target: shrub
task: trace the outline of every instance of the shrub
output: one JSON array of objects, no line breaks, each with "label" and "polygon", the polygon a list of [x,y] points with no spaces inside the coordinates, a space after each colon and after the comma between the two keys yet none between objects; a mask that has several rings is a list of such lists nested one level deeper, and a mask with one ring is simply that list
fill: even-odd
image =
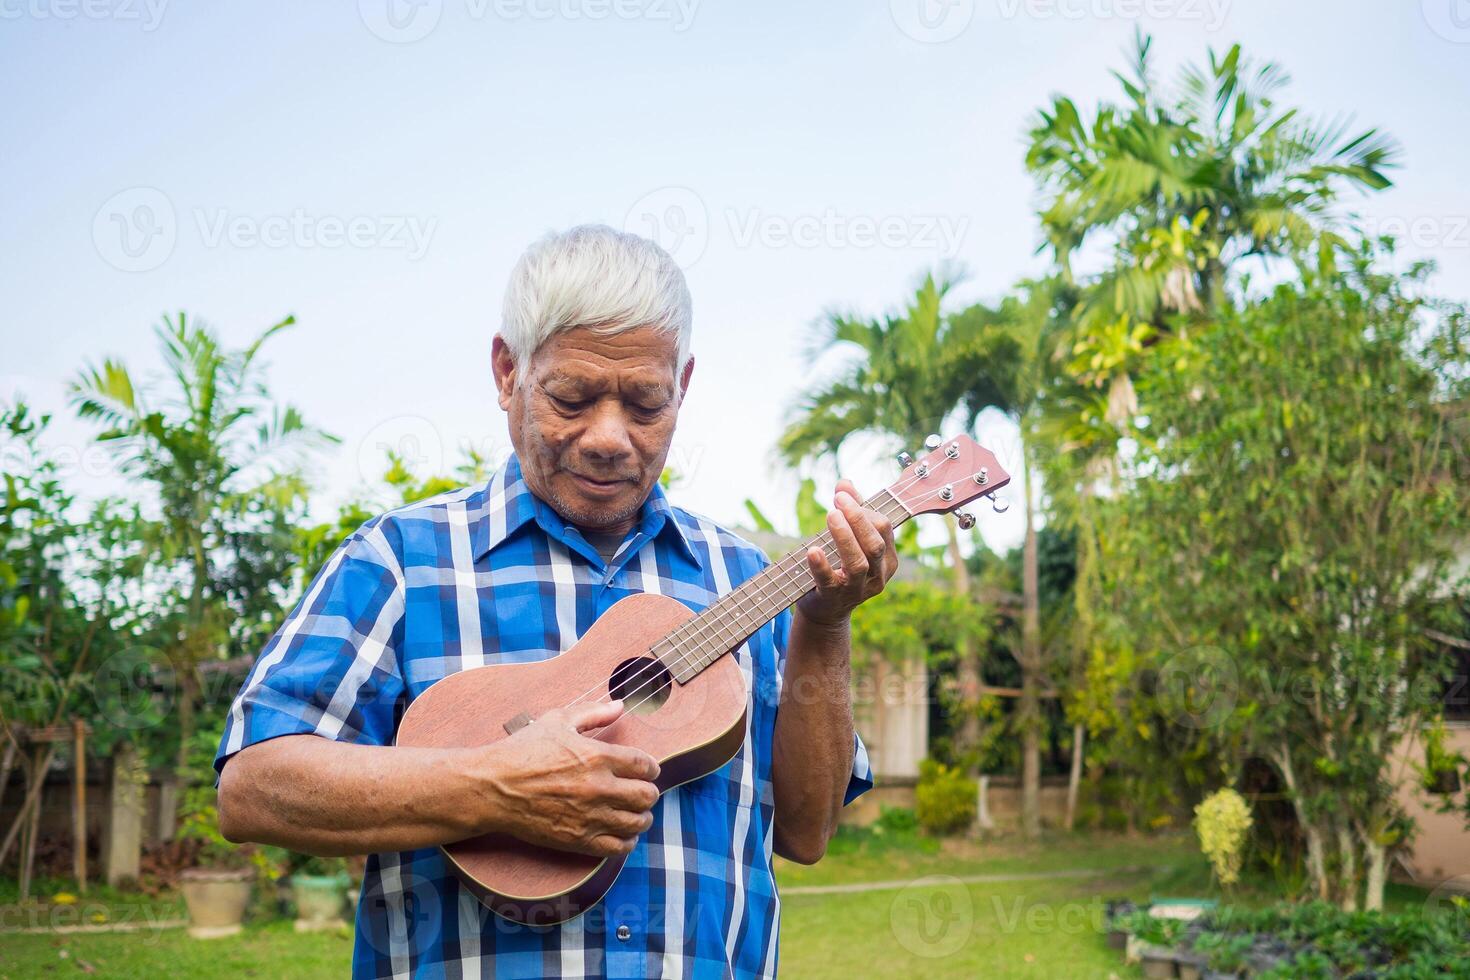
[{"label": "shrub", "polygon": [[1195,809],[1196,818],[1195,823],[1203,851],[1210,861],[1217,878],[1224,887],[1238,882],[1241,867],[1243,845],[1252,822],[1250,808],[1242,796],[1233,789],[1224,788],[1205,798]]},{"label": "shrub", "polygon": [[941,835],[961,832],[972,826],[976,818],[978,795],[978,787],[975,781],[966,777],[957,769],[927,758],[921,763],[919,780],[916,790],[916,814],[919,825],[928,832]]}]

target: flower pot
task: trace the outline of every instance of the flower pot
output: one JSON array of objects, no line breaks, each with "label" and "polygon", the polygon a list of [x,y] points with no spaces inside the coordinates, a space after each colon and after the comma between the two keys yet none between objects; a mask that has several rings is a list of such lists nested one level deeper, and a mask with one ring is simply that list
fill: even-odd
[{"label": "flower pot", "polygon": [[1117,950],[1122,950],[1126,949],[1129,933],[1125,930],[1117,928],[1113,928],[1108,931],[1107,938],[1107,944],[1109,948]]},{"label": "flower pot", "polygon": [[345,892],[351,880],[345,875],[327,876],[313,876],[296,874],[291,877],[292,892],[297,911],[295,931],[304,932],[341,928],[345,926],[343,911]]},{"label": "flower pot", "polygon": [[195,938],[215,938],[237,934],[241,931],[241,925],[251,894],[255,872],[251,869],[226,870],[222,869],[190,868],[180,873],[180,886],[189,912],[190,924],[188,934]]},{"label": "flower pot", "polygon": [[1207,961],[1205,957],[1190,953],[1178,955],[1176,962],[1180,980],[1202,980]]},{"label": "flower pot", "polygon": [[1152,947],[1143,951],[1141,958],[1142,968],[1144,977],[1153,980],[1168,980],[1177,976],[1176,958],[1173,951]]}]

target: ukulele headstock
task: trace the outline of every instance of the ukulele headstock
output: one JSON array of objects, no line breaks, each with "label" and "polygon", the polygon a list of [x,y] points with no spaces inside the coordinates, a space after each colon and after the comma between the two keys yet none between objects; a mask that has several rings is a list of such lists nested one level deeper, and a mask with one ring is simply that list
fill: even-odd
[{"label": "ukulele headstock", "polygon": [[[965,434],[945,439],[931,436],[925,441],[926,453],[915,460],[905,452],[898,456],[904,468],[902,477],[887,490],[911,514],[951,512],[980,497],[989,497],[998,513],[1008,508],[1003,498],[995,498],[995,493],[1009,484],[1011,477],[999,464],[994,454]],[[967,529],[975,524],[972,516],[961,514],[961,527]]]}]

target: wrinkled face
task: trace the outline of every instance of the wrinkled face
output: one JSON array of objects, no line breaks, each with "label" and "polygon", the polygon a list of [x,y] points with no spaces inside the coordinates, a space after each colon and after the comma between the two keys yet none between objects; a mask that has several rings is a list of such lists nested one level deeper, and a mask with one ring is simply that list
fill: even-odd
[{"label": "wrinkled face", "polygon": [[564,519],[584,529],[605,533],[626,533],[662,471],[675,428],[679,404],[693,369],[692,357],[681,374],[677,373],[677,337],[643,326],[607,337],[579,327],[556,333],[534,353],[524,374],[500,336],[494,339],[493,364],[500,405],[508,414],[511,439],[530,490],[553,506]]}]

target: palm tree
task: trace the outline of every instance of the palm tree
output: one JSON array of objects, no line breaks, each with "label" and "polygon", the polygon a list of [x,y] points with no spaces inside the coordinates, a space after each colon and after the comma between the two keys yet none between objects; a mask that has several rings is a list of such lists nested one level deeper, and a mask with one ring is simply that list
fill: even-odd
[{"label": "palm tree", "polygon": [[[778,453],[790,465],[822,457],[837,461],[840,447],[857,433],[879,434],[897,450],[916,447],[974,399],[998,399],[998,393],[976,391],[985,378],[976,372],[974,346],[954,342],[951,319],[943,312],[944,301],[958,277],[943,270],[925,276],[900,313],[872,320],[831,311],[823,317],[808,353],[812,361],[832,352],[846,355],[837,374],[816,382],[797,400],[790,423],[779,440]],[[965,752],[979,745],[980,651],[968,642],[959,657],[959,682],[963,716],[958,742]],[[971,592],[968,571],[961,557],[957,525],[952,515],[946,515],[954,592],[966,597]],[[974,414],[964,415],[965,427],[973,426]]]},{"label": "palm tree", "polygon": [[1022,832],[1030,838],[1039,836],[1041,739],[1043,724],[1040,702],[1046,671],[1041,632],[1036,521],[1039,499],[1037,458],[1049,401],[1066,380],[1057,371],[1058,319],[1054,314],[1059,288],[1055,281],[1023,282],[995,308],[977,304],[955,315],[951,332],[953,345],[964,353],[956,357],[969,374],[964,400],[967,413],[972,420],[987,408],[1003,412],[1017,427],[1020,437],[1019,468],[1025,490],[1022,566],[1022,640],[1015,654],[1021,670],[1022,684],[1016,719],[1022,742]]},{"label": "palm tree", "polygon": [[154,486],[161,506],[159,554],[186,600],[168,616],[166,650],[179,682],[178,773],[184,772],[194,725],[195,702],[200,691],[199,663],[219,656],[229,637],[231,615],[213,566],[226,536],[225,518],[232,496],[252,490],[271,478],[274,463],[335,438],[307,425],[294,407],[273,405],[263,380],[259,352],[266,341],[295,322],[290,316],[266,330],[243,350],[225,350],[212,330],[180,314],[155,328],[169,380],[166,386],[140,385],[123,362],[111,359],[83,370],[68,388],[79,415],[106,426],[98,438],[114,447],[126,473]]},{"label": "palm tree", "polygon": [[1352,134],[1344,121],[1318,125],[1276,102],[1290,76],[1275,63],[1254,64],[1236,44],[1221,57],[1211,49],[1206,66],[1186,66],[1175,91],[1158,87],[1150,65],[1151,38],[1139,34],[1129,76],[1114,72],[1127,98],[1122,105],[1102,103],[1089,123],[1070,98],[1058,95],[1033,123],[1026,160],[1048,201],[1041,216],[1046,237],[1064,280],[1073,281],[1072,255],[1095,238],[1112,244],[1116,260],[1085,298],[1082,313],[1108,319],[1123,312],[1162,328],[1168,310],[1212,310],[1222,301],[1229,269],[1243,257],[1288,258],[1304,264],[1312,255],[1329,269],[1343,240],[1340,202],[1347,189],[1380,190],[1392,185],[1383,172],[1397,165],[1397,144],[1374,129]]}]

